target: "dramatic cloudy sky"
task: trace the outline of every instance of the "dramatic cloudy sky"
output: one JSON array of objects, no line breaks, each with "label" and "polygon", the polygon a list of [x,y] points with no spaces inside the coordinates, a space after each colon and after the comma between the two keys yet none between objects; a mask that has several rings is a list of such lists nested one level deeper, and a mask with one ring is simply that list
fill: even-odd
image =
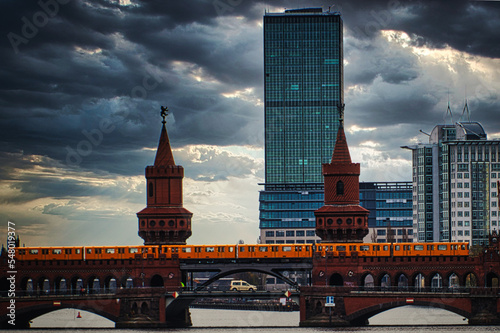
[{"label": "dramatic cloudy sky", "polygon": [[491,138],[500,136],[500,3],[495,1],[283,1],[217,0],[163,1],[107,0],[49,0],[33,1],[1,0],[0,5],[0,62],[0,225],[12,220],[25,245],[116,244],[138,244],[136,213],[145,206],[144,167],[153,162],[160,131],[160,105],[167,105],[171,111],[167,124],[176,162],[185,168],[185,207],[194,213],[192,243],[215,243],[256,242],[258,235],[258,192],[263,181],[263,93],[262,18],[265,11],[281,11],[285,8],[332,5],[343,14],[344,32],[346,129],[353,159],[362,164],[362,181],[392,181],[411,180],[410,153],[398,147],[427,140],[418,130],[430,131],[434,124],[443,122],[449,99],[455,122],[460,118],[467,97],[472,119],[482,122]]}]

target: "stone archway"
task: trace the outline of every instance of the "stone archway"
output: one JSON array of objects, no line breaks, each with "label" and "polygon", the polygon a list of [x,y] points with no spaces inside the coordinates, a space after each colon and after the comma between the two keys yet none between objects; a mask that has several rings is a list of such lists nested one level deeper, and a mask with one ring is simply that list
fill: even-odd
[{"label": "stone archway", "polygon": [[153,276],[150,281],[150,286],[153,287],[164,287],[164,279],[159,275],[157,274]]},{"label": "stone archway", "polygon": [[374,288],[375,284],[374,282],[374,278],[372,274],[367,274],[364,278],[362,282],[362,284],[365,290],[369,290]]},{"label": "stone archway", "polygon": [[398,277],[397,282],[398,290],[406,290],[408,289],[409,283],[407,276],[405,274],[401,273]]},{"label": "stone archway", "polygon": [[332,274],[329,281],[329,285],[332,286],[342,286],[344,285],[342,276],[340,274],[336,273]]},{"label": "stone archway", "polygon": [[498,275],[492,272],[489,272],[486,276],[486,287],[493,288],[498,288],[499,286],[499,279]]}]

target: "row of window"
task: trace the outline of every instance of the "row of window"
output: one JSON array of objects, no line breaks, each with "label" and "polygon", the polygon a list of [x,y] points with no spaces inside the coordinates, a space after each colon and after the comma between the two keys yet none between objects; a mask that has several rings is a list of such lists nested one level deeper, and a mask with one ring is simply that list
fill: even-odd
[{"label": "row of window", "polygon": [[269,231],[269,230],[265,232],[265,236],[268,237],[286,237],[292,237],[315,236],[315,230],[287,230]]}]

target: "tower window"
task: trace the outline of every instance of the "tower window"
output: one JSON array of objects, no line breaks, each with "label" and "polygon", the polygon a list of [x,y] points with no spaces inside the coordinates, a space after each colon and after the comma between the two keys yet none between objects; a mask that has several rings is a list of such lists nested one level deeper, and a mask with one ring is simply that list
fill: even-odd
[{"label": "tower window", "polygon": [[153,183],[149,183],[149,187],[148,191],[149,197],[153,197],[154,192]]},{"label": "tower window", "polygon": [[340,180],[339,180],[336,185],[336,189],[337,195],[344,195],[344,183]]}]

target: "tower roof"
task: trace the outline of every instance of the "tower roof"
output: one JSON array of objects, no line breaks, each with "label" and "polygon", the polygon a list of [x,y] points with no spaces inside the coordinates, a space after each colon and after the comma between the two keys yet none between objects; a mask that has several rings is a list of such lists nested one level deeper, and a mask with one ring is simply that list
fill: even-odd
[{"label": "tower roof", "polygon": [[332,157],[331,163],[352,163],[351,160],[349,151],[344,131],[343,126],[341,125],[338,130],[335,147],[334,150]]},{"label": "tower roof", "polygon": [[154,166],[175,166],[174,158],[169,141],[168,135],[166,129],[165,123],[163,123],[161,134],[155,159]]}]

